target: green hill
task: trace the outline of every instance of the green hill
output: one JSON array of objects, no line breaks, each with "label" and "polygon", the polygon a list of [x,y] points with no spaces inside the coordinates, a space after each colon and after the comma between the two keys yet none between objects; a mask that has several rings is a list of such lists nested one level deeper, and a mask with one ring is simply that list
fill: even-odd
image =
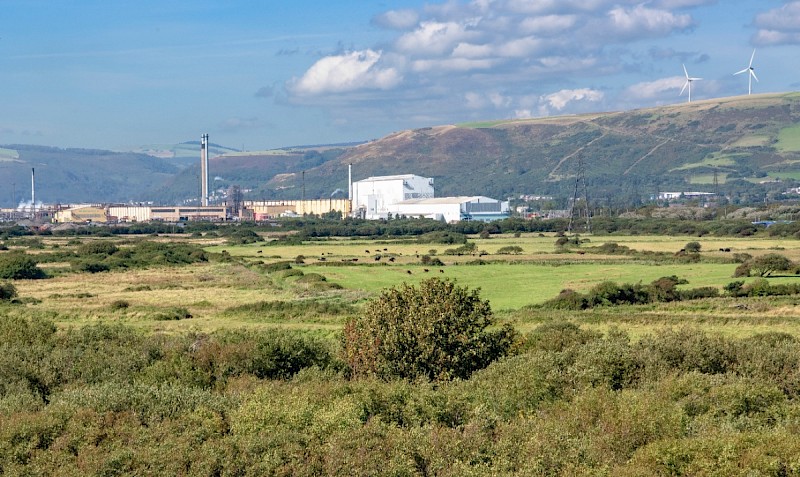
[{"label": "green hill", "polygon": [[[583,162],[590,193],[598,199],[613,202],[643,198],[657,191],[714,190],[714,176],[720,191],[751,200],[769,190],[785,190],[786,182],[775,185],[774,180],[792,181],[800,176],[800,93],[727,98],[631,111],[521,120],[513,120],[433,127],[398,132],[381,139],[352,148],[340,157],[306,173],[306,188],[320,194],[346,183],[346,164],[353,164],[355,180],[373,175],[407,173],[435,177],[438,195],[483,194],[502,198],[523,193],[571,196],[579,163]],[[267,185],[277,191],[297,182],[295,176],[278,176]]]},{"label": "green hill", "polygon": [[[301,146],[268,151],[244,152],[212,144],[210,166],[213,190],[238,184],[249,198],[302,198],[327,197],[338,190],[347,190],[347,167],[352,163],[354,181],[374,175],[411,173],[435,178],[437,195],[485,195],[500,198],[523,194],[552,195],[563,199],[572,195],[581,162],[584,166],[590,196],[597,205],[625,205],[643,200],[659,191],[720,191],[742,202],[774,198],[800,180],[800,92],[725,98],[630,111],[518,120],[503,120],[431,127],[397,132],[364,144]],[[168,146],[146,146],[130,153],[31,146],[0,146],[0,176],[5,180],[0,204],[10,206],[11,196],[5,186],[16,183],[17,199],[29,197],[30,168],[36,166],[40,199],[50,202],[151,200],[176,203],[199,196],[199,143],[189,142]]]},{"label": "green hill", "polygon": [[125,153],[87,149],[63,149],[51,147],[24,145],[9,145],[0,147],[0,177],[2,181],[0,204],[5,207],[16,206],[19,201],[30,201],[31,167],[36,169],[36,200],[50,203],[99,202],[115,201],[122,202],[147,200],[151,187],[168,179],[178,172],[177,167],[162,160],[145,154]]}]

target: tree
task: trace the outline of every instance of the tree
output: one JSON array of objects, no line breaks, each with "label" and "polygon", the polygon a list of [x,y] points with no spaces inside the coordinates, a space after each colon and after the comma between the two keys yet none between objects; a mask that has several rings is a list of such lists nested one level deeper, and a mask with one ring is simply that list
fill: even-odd
[{"label": "tree", "polygon": [[385,290],[366,306],[363,316],[347,321],[344,332],[344,354],[353,376],[377,376],[383,379],[398,377],[411,380],[422,378],[433,380],[464,379],[507,353],[517,334],[509,324],[497,330],[486,331],[494,322],[489,303],[480,299],[478,290],[469,291],[449,280],[434,278],[421,281],[418,288],[408,284]]},{"label": "tree", "polygon": [[690,253],[699,253],[701,250],[702,245],[698,242],[694,241],[686,244],[684,247],[685,252]]},{"label": "tree", "polygon": [[785,256],[775,253],[772,253],[757,257],[751,260],[750,265],[750,273],[760,277],[769,277],[773,272],[790,270],[793,266],[793,262]]}]

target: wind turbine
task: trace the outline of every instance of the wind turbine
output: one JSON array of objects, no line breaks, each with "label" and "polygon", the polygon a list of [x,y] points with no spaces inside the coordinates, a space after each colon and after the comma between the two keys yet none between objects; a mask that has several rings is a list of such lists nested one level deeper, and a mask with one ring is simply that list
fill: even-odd
[{"label": "wind turbine", "polygon": [[752,79],[754,79],[758,82],[759,81],[754,71],[753,64],[754,57],[755,53],[755,49],[754,48],[748,67],[738,72],[733,74],[736,75],[744,73],[748,73],[748,95],[750,95],[752,90]]},{"label": "wind turbine", "polygon": [[681,96],[688,86],[688,102],[691,102],[691,84],[693,81],[702,80],[702,78],[696,77],[690,77],[686,68],[684,64],[683,67],[685,73],[686,81],[683,86],[679,94]]}]

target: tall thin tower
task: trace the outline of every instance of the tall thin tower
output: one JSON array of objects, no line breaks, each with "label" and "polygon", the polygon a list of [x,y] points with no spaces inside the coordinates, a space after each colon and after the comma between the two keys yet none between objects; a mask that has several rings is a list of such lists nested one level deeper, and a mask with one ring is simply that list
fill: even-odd
[{"label": "tall thin tower", "polygon": [[582,193],[583,203],[583,211],[586,221],[586,232],[591,234],[591,219],[585,172],[585,166],[582,157],[578,156],[578,169],[575,182],[573,196],[570,211],[570,216],[567,233],[571,233],[573,229],[575,217],[580,216],[581,212],[578,208],[577,203],[579,199],[579,194]]},{"label": "tall thin tower", "polygon": [[208,134],[203,134],[201,137],[201,206],[208,206],[209,193],[208,188],[209,183],[208,178]]},{"label": "tall thin tower", "polygon": [[35,217],[36,200],[35,195],[35,170],[33,167],[31,170],[31,191],[32,213],[32,217]]}]

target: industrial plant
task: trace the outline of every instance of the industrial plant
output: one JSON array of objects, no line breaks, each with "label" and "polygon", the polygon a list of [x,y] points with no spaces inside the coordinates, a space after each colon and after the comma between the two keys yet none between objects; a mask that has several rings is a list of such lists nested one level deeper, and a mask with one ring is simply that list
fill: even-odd
[{"label": "industrial plant", "polygon": [[209,188],[209,135],[203,133],[200,144],[200,205],[172,206],[145,204],[37,204],[35,193],[35,171],[31,169],[31,202],[14,209],[0,209],[0,221],[30,221],[34,223],[125,223],[159,221],[166,222],[207,221],[215,222],[236,221],[265,221],[283,217],[335,215],[373,220],[387,219],[392,217],[427,218],[446,222],[499,220],[510,216],[509,202],[480,196],[435,197],[433,179],[410,174],[371,177],[353,182],[352,177],[352,165],[348,167],[348,197],[292,200],[242,200],[238,187],[231,187],[224,204],[211,204]]}]

